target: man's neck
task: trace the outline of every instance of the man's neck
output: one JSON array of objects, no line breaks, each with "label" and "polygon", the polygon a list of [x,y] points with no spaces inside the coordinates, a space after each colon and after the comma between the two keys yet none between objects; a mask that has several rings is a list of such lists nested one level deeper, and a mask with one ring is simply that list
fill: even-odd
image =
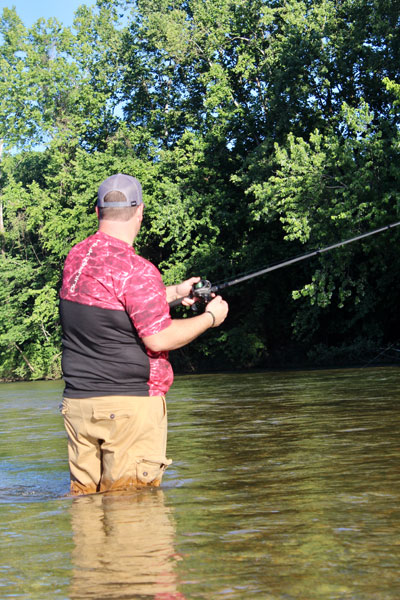
[{"label": "man's neck", "polygon": [[129,244],[129,245],[133,245],[133,242],[136,236],[135,232],[132,229],[132,225],[127,222],[119,222],[113,221],[101,220],[99,223],[99,231],[106,234],[116,238]]}]

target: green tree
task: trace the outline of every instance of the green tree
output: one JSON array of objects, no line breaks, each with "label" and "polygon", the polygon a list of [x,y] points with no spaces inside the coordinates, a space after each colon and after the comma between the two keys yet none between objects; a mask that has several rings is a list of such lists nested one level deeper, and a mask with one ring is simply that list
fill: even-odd
[{"label": "green tree", "polygon": [[[13,10],[3,10],[0,34],[0,136],[4,141],[0,192],[2,318],[0,326],[1,377],[53,376],[59,368],[59,338],[57,300],[63,261],[70,247],[96,229],[93,207],[98,183],[112,171],[134,172],[143,182],[146,206],[145,225],[138,241],[138,251],[158,264],[168,284],[195,272],[217,282],[398,219],[399,211],[399,58],[398,2],[349,0],[196,0],[167,2],[163,0],[98,0],[94,7],[79,7],[73,29],[65,28],[55,20],[40,21],[27,30]],[[214,331],[174,357],[184,366],[247,367],[304,362],[311,347],[331,358],[360,356],[400,338],[396,314],[399,280],[396,231],[336,251],[225,291],[232,309],[224,331]]]},{"label": "green tree", "polygon": [[[125,137],[118,134],[118,117],[113,114],[117,101],[114,82],[118,48],[115,10],[100,3],[92,13],[82,9],[77,13],[74,34],[54,20],[40,20],[29,30],[23,27],[15,12],[5,9],[2,21],[2,43],[0,53],[3,69],[0,83],[3,93],[0,108],[0,133],[4,138],[5,150],[1,178],[1,220],[2,250],[0,276],[2,303],[0,326],[0,374],[3,378],[24,377],[52,377],[60,375],[60,331],[58,321],[58,293],[63,261],[69,248],[95,229],[94,201],[96,185],[111,169],[121,170],[121,156],[126,157],[128,152],[120,153]],[[99,148],[107,146],[106,155],[99,154]]]}]

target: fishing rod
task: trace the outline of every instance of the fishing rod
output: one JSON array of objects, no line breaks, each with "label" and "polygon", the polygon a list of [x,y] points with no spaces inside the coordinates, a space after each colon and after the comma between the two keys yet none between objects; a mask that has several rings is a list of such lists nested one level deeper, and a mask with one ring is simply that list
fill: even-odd
[{"label": "fishing rod", "polygon": [[[399,221],[339,242],[304,254],[269,266],[260,270],[243,275],[231,280],[212,285],[210,281],[203,279],[192,287],[191,297],[197,298],[201,302],[206,304],[210,301],[215,293],[232,286],[276,270],[327,252],[331,250],[377,234],[384,231],[395,228],[400,225]],[[170,302],[169,307],[175,307],[181,304],[182,298]]]}]

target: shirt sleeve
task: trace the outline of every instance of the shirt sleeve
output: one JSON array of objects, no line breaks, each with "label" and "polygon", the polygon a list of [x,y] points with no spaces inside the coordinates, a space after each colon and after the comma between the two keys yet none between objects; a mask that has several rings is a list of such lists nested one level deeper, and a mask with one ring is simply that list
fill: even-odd
[{"label": "shirt sleeve", "polygon": [[170,325],[171,321],[169,306],[166,297],[166,289],[163,283],[160,272],[152,263],[136,255],[135,266],[125,286],[124,296],[125,308],[133,323],[140,337],[143,337],[156,334]]}]

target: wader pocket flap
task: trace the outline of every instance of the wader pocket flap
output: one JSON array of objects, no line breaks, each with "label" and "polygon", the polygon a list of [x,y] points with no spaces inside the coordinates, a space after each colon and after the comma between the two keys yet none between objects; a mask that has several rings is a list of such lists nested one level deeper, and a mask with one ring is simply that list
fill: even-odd
[{"label": "wader pocket flap", "polygon": [[151,483],[159,478],[163,473],[169,464],[173,463],[171,459],[164,459],[163,462],[155,460],[145,459],[138,459],[137,468],[137,479],[142,482],[147,483]]},{"label": "wader pocket flap", "polygon": [[124,418],[128,418],[132,416],[128,410],[124,409],[119,409],[111,407],[102,407],[97,408],[93,408],[92,418],[95,420],[111,420]]}]

